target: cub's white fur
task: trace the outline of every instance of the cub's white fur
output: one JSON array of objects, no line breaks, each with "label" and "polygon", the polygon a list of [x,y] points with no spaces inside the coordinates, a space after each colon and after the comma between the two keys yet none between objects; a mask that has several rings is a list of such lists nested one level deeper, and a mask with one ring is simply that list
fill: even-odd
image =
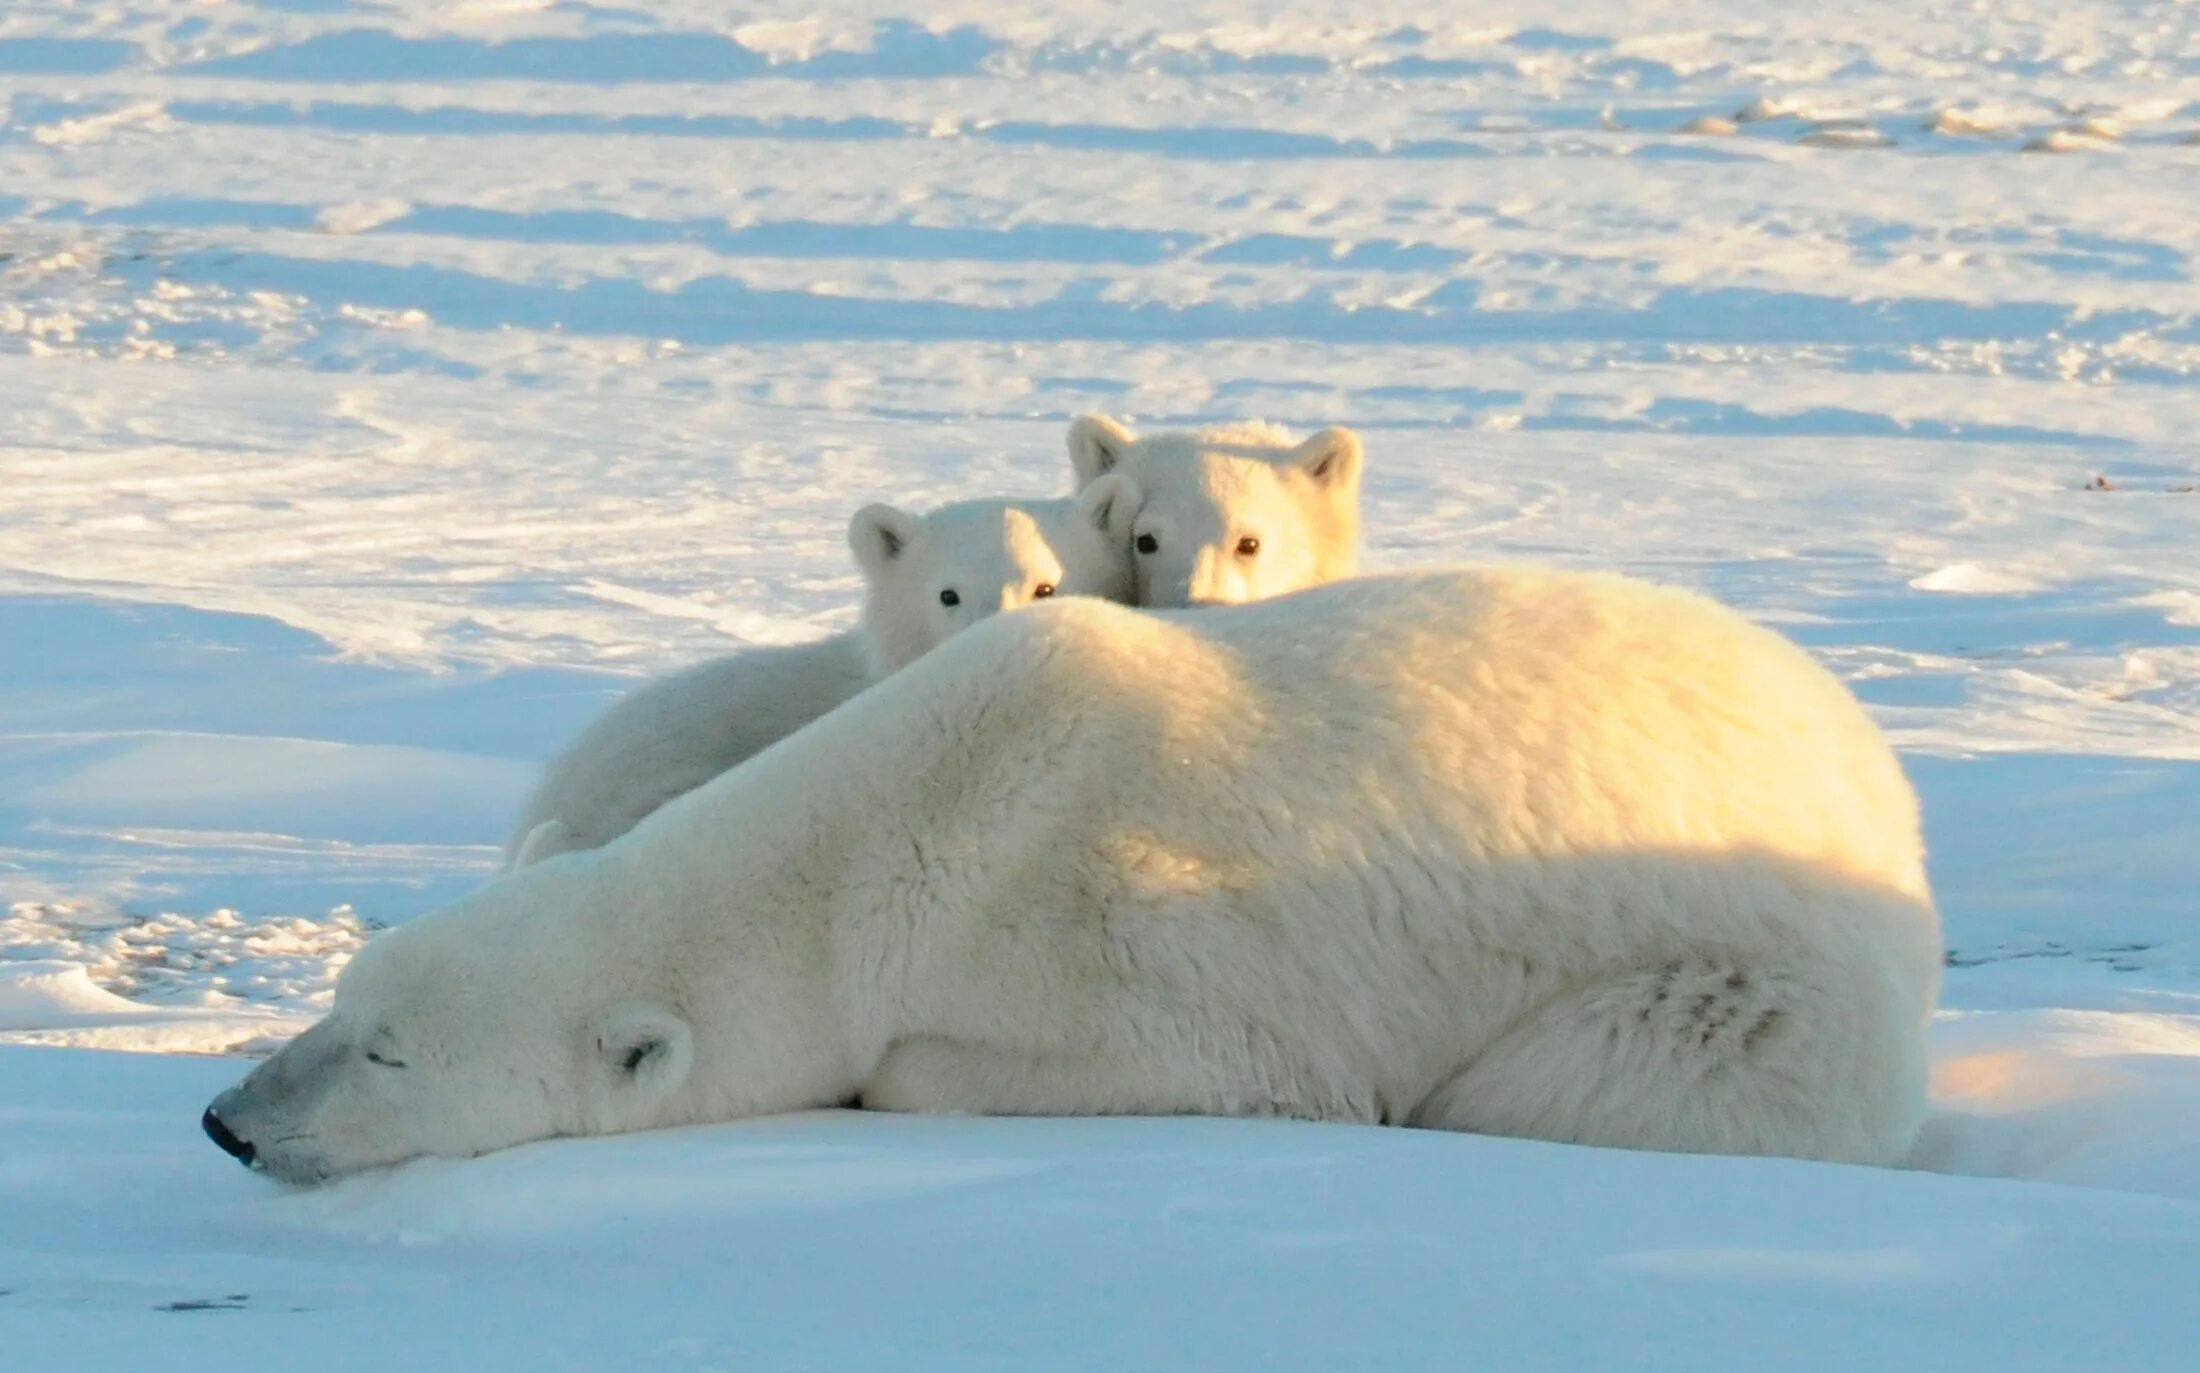
[{"label": "cub's white fur", "polygon": [[1887,1163],[1903,1156],[1925,1109],[1924,1033],[1941,961],[1913,794],[1877,729],[1841,685],[1785,640],[1693,595],[1606,577],[1498,569],[1363,579],[1245,607],[1150,615],[1083,598],[995,618],[591,853],[568,854],[494,881],[458,906],[375,938],[344,973],[331,1015],[213,1104],[221,1126],[278,1177],[313,1179],[424,1153],[470,1154],[534,1138],[718,1120],[848,1101],[914,1112],[1267,1114],[1491,1132],[1619,1146]]},{"label": "cub's white fur", "polygon": [[1106,416],[1087,415],[1073,422],[1067,440],[1073,470],[1081,484],[1115,471],[1135,478],[1144,499],[1134,530],[1139,605],[1168,607],[1258,600],[1353,575],[1357,559],[1363,455],[1360,440],[1349,430],[1332,427],[1298,443],[1282,430],[1258,422],[1138,437]]},{"label": "cub's white fur", "polygon": [[802,645],[758,648],[712,659],[638,689],[617,703],[548,764],[508,847],[508,867],[520,868],[560,852],[596,847],[623,833],[656,808],[792,733],[973,623],[1048,595],[1092,595],[1128,603],[1134,594],[1128,548],[1139,493],[1128,477],[1110,476],[1092,482],[1074,499],[1051,501],[982,500],[951,504],[919,516],[884,505],[867,506],[850,521],[849,542],[867,582],[862,621],[857,631]]}]

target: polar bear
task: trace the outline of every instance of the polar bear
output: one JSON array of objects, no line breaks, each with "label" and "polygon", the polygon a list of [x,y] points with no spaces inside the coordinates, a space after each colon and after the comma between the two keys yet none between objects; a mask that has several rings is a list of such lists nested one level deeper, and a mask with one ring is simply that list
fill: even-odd
[{"label": "polar bear", "polygon": [[1128,603],[1135,593],[1128,545],[1139,492],[1127,476],[1109,475],[1089,484],[1075,499],[1048,501],[982,500],[950,504],[919,516],[885,505],[869,505],[853,516],[847,538],[867,584],[860,628],[813,643],[757,648],[710,660],[640,688],[617,703],[547,765],[507,848],[507,867],[522,867],[563,851],[598,847],[624,832],[656,808],[802,727],[968,626],[997,613],[1056,595],[1090,594]]},{"label": "polar bear", "polygon": [[1257,422],[1136,436],[1112,419],[1095,413],[1074,420],[1067,436],[1071,465],[1080,484],[1112,472],[1126,472],[1138,482],[1144,501],[1134,532],[1139,605],[1166,607],[1259,600],[1354,574],[1360,533],[1361,441],[1349,430],[1331,427],[1300,443],[1278,428]]},{"label": "polar bear", "polygon": [[592,852],[566,854],[494,880],[460,903],[371,940],[343,973],[330,1014],[212,1103],[202,1124],[224,1149],[282,1179],[310,1181],[424,1154],[464,1156],[547,1136],[601,1134],[854,1102],[887,1110],[1035,1114],[1246,1114],[1446,1128],[1613,1146],[1888,1163],[1901,1159],[1925,1113],[1925,1032],[1941,963],[1914,796],[1891,750],[1848,691],[1786,640],[1692,594],[1605,576],[1500,568],[1358,579],[1246,606],[1151,614],[1079,597],[991,619]]}]

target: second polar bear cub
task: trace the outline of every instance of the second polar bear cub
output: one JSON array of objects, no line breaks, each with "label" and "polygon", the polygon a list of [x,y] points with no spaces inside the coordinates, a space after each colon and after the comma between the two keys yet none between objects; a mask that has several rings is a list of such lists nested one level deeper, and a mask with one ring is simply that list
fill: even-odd
[{"label": "second polar bear cub", "polygon": [[1299,443],[1281,429],[1257,422],[1138,436],[1106,416],[1086,415],[1073,422],[1067,438],[1072,467],[1080,484],[1116,472],[1136,480],[1144,503],[1134,527],[1138,605],[1168,608],[1259,600],[1354,575],[1360,531],[1361,441],[1349,430],[1331,427]]},{"label": "second polar bear cub", "polygon": [[563,851],[599,848],[664,805],[798,730],[960,631],[992,615],[1055,596],[1081,594],[1129,603],[1135,593],[1129,546],[1140,494],[1130,478],[1113,474],[1088,484],[1075,498],[1046,501],[980,500],[950,504],[920,515],[883,505],[866,506],[852,518],[847,537],[867,585],[858,629],[808,644],[756,648],[712,659],[647,685],[620,700],[547,765],[507,849],[507,867],[520,868]]}]

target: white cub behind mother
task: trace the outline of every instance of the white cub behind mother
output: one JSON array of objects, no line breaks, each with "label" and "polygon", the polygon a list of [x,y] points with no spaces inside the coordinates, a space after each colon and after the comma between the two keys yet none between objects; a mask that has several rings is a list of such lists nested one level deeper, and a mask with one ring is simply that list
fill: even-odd
[{"label": "white cub behind mother", "polygon": [[1363,454],[1361,441],[1349,429],[1328,428],[1301,442],[1275,426],[1250,422],[1138,436],[1107,416],[1087,415],[1074,421],[1067,436],[1071,465],[1079,483],[1123,473],[1138,482],[1142,503],[1133,531],[1138,604],[1158,608],[1261,600],[1349,576],[1357,569]]},{"label": "white cub behind mother", "polygon": [[1609,577],[1511,569],[1354,579],[1254,605],[1153,614],[1077,597],[990,619],[595,850],[542,861],[366,945],[342,977],[331,1014],[211,1104],[205,1125],[224,1149],[282,1179],[315,1180],[423,1154],[468,1155],[537,1138],[713,1121],[858,1100],[881,1109],[999,1113],[1259,1114],[1480,1131],[1604,1145],[1886,1163],[1902,1159],[1925,1113],[1925,1031],[1941,963],[1913,792],[1871,720],[1838,682],[1787,641],[1698,596]]},{"label": "white cub behind mother", "polygon": [[507,849],[508,867],[522,867],[559,852],[596,847],[618,836],[661,805],[775,743],[981,619],[1054,596],[1087,595],[1128,602],[1134,594],[1128,548],[1139,493],[1119,474],[1091,482],[1075,498],[1036,501],[974,500],[915,515],[886,505],[868,505],[852,518],[847,539],[866,580],[862,620],[857,630],[811,643],[752,649],[712,659],[641,687],[618,702],[546,766]]}]

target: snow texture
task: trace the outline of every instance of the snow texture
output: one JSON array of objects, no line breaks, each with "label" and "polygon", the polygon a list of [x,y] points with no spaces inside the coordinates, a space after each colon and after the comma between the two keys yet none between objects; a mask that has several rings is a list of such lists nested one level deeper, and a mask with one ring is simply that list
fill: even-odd
[{"label": "snow texture", "polygon": [[[2200,384],[2200,9],[2136,0],[2060,4],[1434,6],[1397,0],[609,5],[499,0],[19,0],[0,8],[0,967],[0,1339],[8,1368],[384,1367],[1698,1367],[2189,1368],[2200,1252]],[[225,1163],[195,1133],[196,1111],[242,1064],[308,1020],[357,944],[482,880],[539,760],[638,677],[748,644],[803,642],[851,625],[861,583],[840,538],[853,508],[1065,490],[1064,426],[1094,408],[1150,429],[1252,417],[1366,437],[1368,568],[1519,557],[1694,585],[1794,635],[1855,688],[1894,737],[1922,794],[1951,950],[1930,1130],[1911,1172],[1625,1155],[1504,1141],[1244,1122],[958,1121],[829,1115],[527,1149],[285,1195]]]}]

